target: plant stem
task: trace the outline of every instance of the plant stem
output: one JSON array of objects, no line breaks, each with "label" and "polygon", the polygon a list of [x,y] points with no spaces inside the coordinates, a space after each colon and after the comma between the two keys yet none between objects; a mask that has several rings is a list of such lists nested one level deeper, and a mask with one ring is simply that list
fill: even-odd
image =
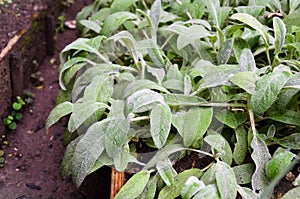
[{"label": "plant stem", "polygon": [[270,65],[272,64],[270,57],[269,48],[267,45],[266,49],[266,53],[269,66]]},{"label": "plant stem", "polygon": [[188,150],[199,153],[209,156],[213,158],[214,158],[214,155],[211,154],[207,152],[195,149],[187,148],[185,149]]},{"label": "plant stem", "polygon": [[215,162],[211,162],[210,164],[205,167],[206,168],[201,169],[202,172],[204,172],[210,168],[214,163]]},{"label": "plant stem", "polygon": [[248,109],[249,117],[251,125],[252,133],[253,131],[253,136],[256,137],[257,135],[256,129],[255,126],[255,120],[254,115],[251,104],[251,97],[249,94],[248,99]]},{"label": "plant stem", "polygon": [[194,92],[190,94],[190,96],[194,96],[206,89],[207,88],[200,87],[202,88],[199,88]]},{"label": "plant stem", "polygon": [[[228,103],[213,103],[215,102],[209,103],[206,102],[202,103],[186,103],[179,106],[191,106],[208,107],[226,107],[243,108],[247,108],[247,105],[245,104],[238,103],[234,104]],[[168,105],[173,106],[178,106],[177,104],[173,104],[169,103]]]},{"label": "plant stem", "polygon": [[142,117],[138,117],[131,119],[131,122],[141,121],[145,120],[149,120],[151,118],[148,116],[140,116]]}]

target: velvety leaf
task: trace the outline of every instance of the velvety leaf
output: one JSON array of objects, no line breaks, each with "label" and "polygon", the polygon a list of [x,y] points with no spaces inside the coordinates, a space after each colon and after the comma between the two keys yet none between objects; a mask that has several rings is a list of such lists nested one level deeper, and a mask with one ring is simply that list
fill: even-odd
[{"label": "velvety leaf", "polygon": [[257,81],[256,90],[252,96],[251,97],[251,103],[254,113],[258,114],[258,115],[262,114],[271,107],[271,106],[275,101],[280,91],[288,80],[290,76],[291,75],[287,72],[280,72],[276,73],[270,73],[262,77]]},{"label": "velvety leaf", "polygon": [[182,199],[189,199],[193,196],[201,189],[205,187],[205,184],[197,178],[194,176],[190,176],[185,183],[184,187],[182,188],[181,193]]},{"label": "velvety leaf", "polygon": [[245,122],[247,119],[247,115],[242,113],[234,113],[230,111],[224,110],[215,115],[216,118],[224,124],[234,129],[238,128],[238,126]]},{"label": "velvety leaf", "polygon": [[76,20],[76,28],[79,33],[81,33],[84,27],[79,23],[82,20],[87,18],[91,13],[94,7],[94,4],[89,4],[91,5],[88,5],[82,8],[82,10],[77,13]]},{"label": "velvety leaf", "polygon": [[136,92],[127,98],[127,108],[129,113],[131,112],[138,113],[148,111],[152,109],[154,107],[159,104],[164,104],[164,99],[162,95],[154,91],[147,89],[143,89]]},{"label": "velvety leaf", "polygon": [[295,133],[290,135],[283,137],[285,138],[278,139],[276,142],[282,146],[287,148],[292,149],[299,150],[300,148],[300,133]]},{"label": "velvety leaf", "polygon": [[300,89],[300,74],[298,73],[294,74],[293,74],[288,81],[288,83],[287,81],[284,88],[291,88],[289,89],[295,88]]},{"label": "velvety leaf", "polygon": [[153,156],[151,160],[149,160],[145,167],[142,169],[147,169],[147,170],[153,167],[158,163],[156,162],[162,161],[168,158],[168,156],[174,153],[185,150],[187,149],[182,146],[184,145],[178,144],[169,144],[167,145],[161,149],[157,151],[155,155]]},{"label": "velvety leaf", "polygon": [[150,177],[150,173],[148,171],[144,170],[142,170],[131,177],[127,182],[121,189],[115,197],[115,199],[132,199],[138,197],[142,192],[146,186],[148,182]]},{"label": "velvety leaf", "polygon": [[287,32],[291,32],[292,30],[292,26],[300,26],[300,21],[298,19],[300,13],[300,9],[297,9],[295,10],[284,17],[284,20],[283,20],[286,26],[287,30]]},{"label": "velvety leaf", "polygon": [[[74,71],[76,72],[72,74],[74,74],[82,67],[86,65],[87,62],[90,62],[90,60],[86,58],[82,57],[73,57],[75,58],[68,59],[62,66],[62,67],[59,72],[59,84],[62,90],[66,90],[65,84],[64,83],[68,84],[66,79],[64,77],[66,71],[73,67],[75,66],[73,65],[78,65],[80,63],[79,67],[75,67],[78,69]],[[69,77],[68,82],[70,82],[70,78]],[[74,75],[70,76],[73,77],[73,76]]]},{"label": "velvety leaf", "polygon": [[215,134],[209,135],[204,138],[205,142],[206,142],[214,149],[219,153],[221,153],[220,158],[229,165],[231,165],[232,161],[232,153],[231,148],[229,144],[225,138],[221,135],[216,133]]},{"label": "velvety leaf", "polygon": [[213,18],[213,22],[215,26],[220,27],[221,21],[221,17],[220,4],[219,0],[212,0],[210,1],[202,1],[205,5],[207,8],[209,15]]},{"label": "velvety leaf", "polygon": [[88,129],[85,135],[81,138],[76,147],[74,154],[72,167],[72,171],[73,177],[75,181],[75,184],[79,187],[85,178],[93,167],[96,161],[105,149],[104,146],[105,129],[108,124],[108,122],[104,120],[103,121],[95,123]]},{"label": "velvety leaf", "polygon": [[199,190],[199,191],[192,199],[221,199],[221,196],[220,198],[218,190],[216,186],[217,185],[211,184],[207,186]]},{"label": "velvety leaf", "polygon": [[102,36],[98,36],[91,39],[83,38],[79,38],[70,44],[65,47],[62,51],[60,55],[62,64],[64,64],[67,58],[68,51],[73,50],[85,51],[88,52],[96,54],[98,57],[103,58],[103,55],[97,50],[101,43],[104,37]]},{"label": "velvety leaf", "polygon": [[244,13],[236,13],[231,16],[232,19],[240,21],[246,24],[256,30],[263,38],[263,41],[264,39],[266,45],[269,45],[269,37],[266,28],[254,17],[248,14]]},{"label": "velvety leaf", "polygon": [[129,123],[127,119],[115,118],[111,118],[113,119],[108,119],[109,121],[105,130],[105,148],[108,155],[109,156],[113,158],[123,151],[123,148],[125,143],[127,139],[127,135],[129,130]]},{"label": "velvety leaf", "polygon": [[49,128],[54,124],[61,118],[71,113],[72,112],[73,104],[70,102],[66,101],[66,102],[61,103],[56,106],[56,107],[52,109],[47,119],[46,124],[46,130],[48,133]]},{"label": "velvety leaf", "polygon": [[164,81],[162,85],[166,88],[172,91],[181,91],[179,92],[184,93],[184,84],[183,80],[177,79],[172,79]]},{"label": "velvety leaf", "polygon": [[133,4],[138,0],[114,0],[111,5],[110,7],[112,12],[116,12],[128,10],[127,9]]},{"label": "velvety leaf", "polygon": [[171,111],[169,107],[170,106],[162,105],[157,105],[151,110],[150,117],[150,130],[152,138],[155,144],[159,149],[163,147],[165,144],[167,140],[171,127],[171,120],[172,122],[171,115]]},{"label": "velvety leaf", "polygon": [[218,63],[219,65],[226,64],[230,58],[233,48],[233,40],[231,39],[228,40],[227,39],[221,48],[217,55]]},{"label": "velvety leaf", "polygon": [[165,76],[165,72],[163,68],[158,68],[160,69],[148,66],[147,67],[147,71],[153,75],[157,80],[158,84],[161,85],[163,80]]},{"label": "velvety leaf", "polygon": [[161,0],[157,0],[152,4],[149,17],[151,21],[153,28],[155,28],[155,30],[158,26],[160,17],[161,9]]},{"label": "velvety leaf", "polygon": [[269,183],[269,181],[266,176],[265,167],[266,164],[271,158],[268,148],[265,142],[258,136],[254,136],[251,143],[251,146],[253,150],[251,156],[255,164],[256,169],[255,170],[254,175],[253,173],[251,182],[252,186],[253,191],[263,191]]},{"label": "velvety leaf", "polygon": [[106,166],[113,165],[113,159],[109,157],[105,151],[104,151],[96,161],[94,165],[93,164],[93,168],[89,171],[89,175],[90,174],[96,171],[102,167],[103,166],[108,165]]},{"label": "velvety leaf", "polygon": [[215,178],[216,170],[217,168],[215,163],[213,163],[209,169],[205,172],[201,178],[201,182],[202,181],[206,184],[204,185],[215,184],[216,182],[216,176]]},{"label": "velvety leaf", "polygon": [[107,103],[111,97],[113,92],[113,84],[114,86],[113,78],[109,76],[98,76],[94,77],[90,84],[85,88],[84,92],[83,101],[90,101]]},{"label": "velvety leaf", "polygon": [[199,25],[192,25],[194,26],[190,26],[187,30],[180,34],[179,35],[177,41],[177,47],[179,51],[188,45],[192,43],[196,40],[198,40],[205,37],[210,36],[209,30],[208,32],[203,26]]},{"label": "velvety leaf", "polygon": [[152,81],[145,79],[143,80],[135,80],[130,83],[129,83],[124,92],[124,98],[126,98],[131,95],[140,90],[145,89],[149,89],[158,90],[165,93],[169,93],[170,92],[163,87]]},{"label": "velvety leaf", "polygon": [[185,116],[184,121],[183,133],[183,137],[184,145],[188,147],[199,140],[200,140],[207,130],[212,120],[212,116],[213,112],[212,108],[207,108],[193,107],[189,109],[189,110]]},{"label": "velvety leaf", "polygon": [[248,45],[247,41],[240,37],[236,37],[235,39],[234,37],[234,45],[233,47],[236,59],[238,63],[240,62],[240,58],[243,50],[246,49],[250,49],[249,45]]},{"label": "velvety leaf", "polygon": [[191,79],[189,75],[185,75],[184,78],[184,95],[189,95],[191,93],[192,89],[192,84]]},{"label": "velvety leaf", "polygon": [[237,194],[237,182],[234,171],[233,170],[230,166],[225,163],[221,161],[217,161],[216,166],[216,180],[218,189],[222,199],[229,199],[236,198]]},{"label": "velvety leaf", "polygon": [[156,165],[157,170],[163,180],[164,181],[166,185],[170,187],[174,185],[174,175],[172,169],[172,165],[169,164],[164,161],[159,161]]},{"label": "velvety leaf", "polygon": [[177,130],[180,136],[183,137],[184,127],[184,123],[186,122],[184,122],[186,115],[187,112],[182,110],[177,112],[172,113],[172,124]]},{"label": "velvety leaf", "polygon": [[288,150],[287,149],[279,148],[275,151],[275,152],[271,160],[267,162],[266,167],[266,175],[272,180],[273,180],[283,172],[288,167],[292,160],[295,155]]},{"label": "velvety leaf", "polygon": [[289,14],[295,11],[296,10],[298,10],[296,9],[300,7],[299,6],[300,2],[297,0],[290,0],[290,4],[289,9],[290,9]]},{"label": "velvety leaf", "polygon": [[238,190],[239,194],[244,198],[242,199],[258,199],[260,198],[259,195],[254,192],[250,189],[246,187],[244,187],[238,186]]},{"label": "velvety leaf", "polygon": [[114,100],[116,101],[112,102],[110,111],[108,116],[106,117],[108,118],[112,118],[119,119],[117,118],[124,119],[125,119],[125,113],[124,115],[125,106],[125,101],[123,100]]},{"label": "velvety leaf", "polygon": [[[200,86],[200,88],[204,89],[205,88],[212,88],[217,87],[223,85],[231,85],[229,82],[230,79],[235,73],[240,72],[240,69],[238,65],[221,65],[217,67],[216,66],[215,70],[212,70],[212,72],[204,75],[203,78],[203,82]],[[205,67],[204,65],[203,67]]]},{"label": "velvety leaf", "polygon": [[137,199],[154,199],[157,187],[157,184],[159,179],[159,175],[157,174],[152,177],[151,178],[147,184],[143,191]]},{"label": "velvety leaf", "polygon": [[[73,65],[64,72],[64,74],[60,73],[60,75],[64,75],[61,78],[60,83],[61,89],[67,91],[68,89],[68,87],[70,83],[75,78],[73,78],[78,71],[84,67],[87,66],[87,63],[83,62],[79,63],[74,63],[74,65]],[[67,64],[70,60],[65,63]],[[67,88],[66,86],[67,84]],[[65,64],[64,65],[65,67]]]},{"label": "velvety leaf", "polygon": [[101,26],[95,21],[91,20],[81,20],[80,23],[85,27],[88,29],[93,30],[91,31],[95,31],[94,32],[99,34],[101,30]]},{"label": "velvety leaf", "polygon": [[195,105],[195,106],[201,103],[205,103],[206,102],[205,99],[202,98],[197,96],[191,96],[180,94],[170,93],[172,94],[164,94],[163,96],[166,103],[170,106],[191,106]]},{"label": "velvety leaf", "polygon": [[258,16],[262,14],[265,8],[264,6],[239,6],[235,8],[238,12],[239,13],[245,13],[250,15],[256,18],[258,18]]},{"label": "velvety leaf", "polygon": [[255,165],[252,163],[246,163],[248,164],[244,164],[237,166],[233,167],[233,170],[235,174],[237,181],[238,184],[247,184],[251,183],[251,179],[253,174],[255,170]]},{"label": "velvety leaf", "polygon": [[128,144],[124,144],[126,145],[122,148],[121,152],[117,153],[113,159],[114,161],[114,165],[116,170],[120,172],[122,172],[126,169],[129,159],[129,146]]},{"label": "velvety leaf", "polygon": [[89,119],[93,114],[102,109],[104,109],[108,106],[106,104],[99,102],[94,102],[90,101],[88,102],[82,102],[84,103],[78,102],[74,103],[72,109],[72,113],[68,123],[68,130],[71,132],[73,132],[81,126],[85,121]]},{"label": "velvety leaf", "polygon": [[288,108],[292,101],[296,96],[296,95],[299,91],[299,89],[297,88],[293,88],[289,89],[284,89],[280,92],[278,96],[278,99],[277,104],[276,102],[279,111],[283,111]]},{"label": "velvety leaf", "polygon": [[241,69],[242,72],[246,71],[250,71],[255,72],[257,70],[255,60],[253,55],[250,49],[246,48],[244,48],[241,52],[240,58],[239,61]]},{"label": "velvety leaf", "polygon": [[239,126],[239,127],[235,129],[236,140],[237,140],[235,145],[233,154],[233,158],[235,162],[235,163],[239,165],[243,163],[246,157],[248,149],[248,146],[247,133],[243,126]]},{"label": "velvety leaf", "polygon": [[273,25],[275,37],[275,53],[277,53],[281,52],[282,46],[284,45],[286,33],[286,28],[284,23],[280,18],[276,17],[274,17],[273,20]]},{"label": "velvety leaf", "polygon": [[[131,53],[133,58],[136,64],[138,62],[137,45],[137,43],[133,35],[127,31],[121,31],[117,33],[109,38],[108,37],[108,41],[112,40],[115,44],[117,41],[120,42],[126,49],[127,47],[128,52]],[[116,14],[118,14],[117,12]]]},{"label": "velvety leaf", "polygon": [[231,79],[230,77],[230,81],[239,87],[243,89],[250,94],[253,94],[255,90],[256,86],[256,83],[258,79],[258,76],[253,72],[248,71],[246,72],[242,72],[236,73]]},{"label": "velvety leaf", "polygon": [[71,142],[69,143],[65,151],[63,159],[61,164],[61,168],[60,173],[63,179],[64,179],[72,174],[72,167],[73,159],[76,147],[78,143],[82,137],[83,136],[79,136]]},{"label": "velvety leaf", "polygon": [[186,170],[179,174],[174,178],[174,185],[170,187],[169,186],[165,186],[160,192],[158,198],[159,199],[170,199],[178,197],[180,195],[181,191],[185,184],[188,178],[192,176],[199,177],[202,175],[202,172],[198,169],[193,168],[193,169]]},{"label": "velvety leaf", "polygon": [[[150,46],[147,49],[148,54],[153,62],[155,66],[156,67],[160,68],[164,68],[165,67],[164,54],[164,53],[160,46],[159,46],[155,43],[154,43],[153,39],[151,40],[149,39]],[[157,33],[152,33],[155,34]]]},{"label": "velvety leaf", "polygon": [[285,110],[282,112],[272,112],[267,118],[280,122],[287,124],[298,126],[300,126],[300,114],[297,112],[290,110]]},{"label": "velvety leaf", "polygon": [[300,187],[295,187],[297,188],[294,188],[287,192],[282,198],[283,199],[295,199],[295,196],[299,196],[300,194]]},{"label": "velvety leaf", "polygon": [[133,20],[137,18],[136,15],[129,12],[123,11],[119,12],[117,12],[107,17],[105,20],[100,34],[105,36],[109,36],[113,31],[126,21],[129,20]]}]

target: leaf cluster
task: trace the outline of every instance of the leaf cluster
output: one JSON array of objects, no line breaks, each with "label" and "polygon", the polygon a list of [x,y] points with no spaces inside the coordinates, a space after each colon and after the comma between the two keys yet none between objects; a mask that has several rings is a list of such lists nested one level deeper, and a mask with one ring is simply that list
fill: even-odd
[{"label": "leaf cluster", "polygon": [[[135,168],[139,170],[125,185],[115,198],[175,198],[181,195],[184,198],[235,198],[238,192],[243,198],[269,197],[276,184],[294,164],[298,157],[296,153],[300,148],[299,82],[300,24],[296,20],[299,15],[299,2],[295,0],[263,0],[236,1],[224,0],[141,1],[131,0],[98,0],[86,7],[77,15],[77,29],[84,37],[74,41],[61,52],[60,83],[62,90],[59,96],[58,104],[49,115],[46,127],[47,129],[61,118],[70,114],[66,138],[69,142],[62,165],[62,176],[71,175],[78,187],[87,175],[105,165],[113,166],[119,171]],[[191,169],[177,174],[172,165],[190,151],[213,157],[213,161],[203,169]],[[139,144],[149,147],[156,152],[146,159],[135,150]],[[246,156],[251,156],[251,161],[246,160]],[[299,193],[299,188],[291,191]],[[247,184],[251,184],[251,189],[247,188]]]},{"label": "leaf cluster", "polygon": [[3,121],[4,125],[5,125],[11,130],[15,130],[17,127],[17,121],[21,120],[23,116],[21,112],[20,111],[25,105],[26,104],[20,96],[17,96],[16,101],[12,104],[12,108],[13,110],[10,115],[7,116]]}]

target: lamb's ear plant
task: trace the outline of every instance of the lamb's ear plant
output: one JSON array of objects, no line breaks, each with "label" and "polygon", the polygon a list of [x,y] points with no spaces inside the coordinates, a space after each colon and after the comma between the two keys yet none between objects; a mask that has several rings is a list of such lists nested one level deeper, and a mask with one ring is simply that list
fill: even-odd
[{"label": "lamb's ear plant", "polygon": [[[46,126],[47,130],[62,117],[69,115],[67,141],[69,142],[62,165],[62,177],[72,175],[76,185],[80,186],[86,176],[105,165],[112,166],[119,171],[127,171],[140,170],[124,186],[115,198],[175,198],[181,195],[183,199],[194,198],[235,198],[238,193],[244,198],[270,198],[274,187],[293,165],[299,160],[298,152],[300,148],[299,82],[300,26],[295,20],[300,11],[298,1],[221,1],[217,0],[209,1],[200,0],[192,1],[154,1],[117,0],[113,1],[96,1],[82,10],[77,16],[78,30],[87,38],[79,38],[69,45],[61,52],[60,85],[62,89],[57,105],[49,115]],[[198,153],[200,158],[204,156],[211,156],[211,162],[201,169],[190,169],[178,174],[173,167],[174,163],[191,152]],[[150,153],[140,153],[136,148],[141,145],[149,148]],[[289,198],[294,194],[300,194],[299,189],[295,188],[284,197]]]}]

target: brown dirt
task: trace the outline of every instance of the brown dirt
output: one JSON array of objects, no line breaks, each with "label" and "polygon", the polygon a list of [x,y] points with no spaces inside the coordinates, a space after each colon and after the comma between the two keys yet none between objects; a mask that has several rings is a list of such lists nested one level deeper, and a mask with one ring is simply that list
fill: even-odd
[{"label": "brown dirt", "polygon": [[[72,183],[70,179],[62,180],[59,173],[60,166],[65,149],[62,144],[62,140],[65,127],[65,122],[63,121],[53,127],[47,136],[45,132],[45,122],[48,115],[51,110],[55,105],[56,99],[59,89],[58,82],[59,52],[68,44],[76,39],[76,30],[65,30],[57,36],[55,56],[50,57],[49,55],[39,67],[40,74],[44,80],[41,86],[36,86],[35,82],[28,88],[34,96],[34,103],[26,107],[23,114],[23,119],[18,124],[18,129],[14,132],[8,132],[5,137],[0,138],[1,144],[1,148],[4,148],[5,154],[5,164],[4,168],[0,169],[0,199],[34,199],[38,198],[53,199],[106,198],[109,191],[109,183],[110,169],[106,168],[88,178],[79,190]],[[87,4],[87,1],[75,0],[75,3],[65,11],[66,20],[74,19],[77,13],[83,6]],[[96,179],[102,182],[95,183]],[[23,23],[27,23],[25,19]],[[7,140],[8,144],[4,144]]]},{"label": "brown dirt", "polygon": [[7,44],[9,40],[22,30],[27,28],[31,23],[33,13],[38,12],[42,10],[49,9],[49,1],[52,1],[50,0],[12,0],[12,4],[6,3],[4,5],[0,6],[0,42],[0,50],[4,48]]}]

